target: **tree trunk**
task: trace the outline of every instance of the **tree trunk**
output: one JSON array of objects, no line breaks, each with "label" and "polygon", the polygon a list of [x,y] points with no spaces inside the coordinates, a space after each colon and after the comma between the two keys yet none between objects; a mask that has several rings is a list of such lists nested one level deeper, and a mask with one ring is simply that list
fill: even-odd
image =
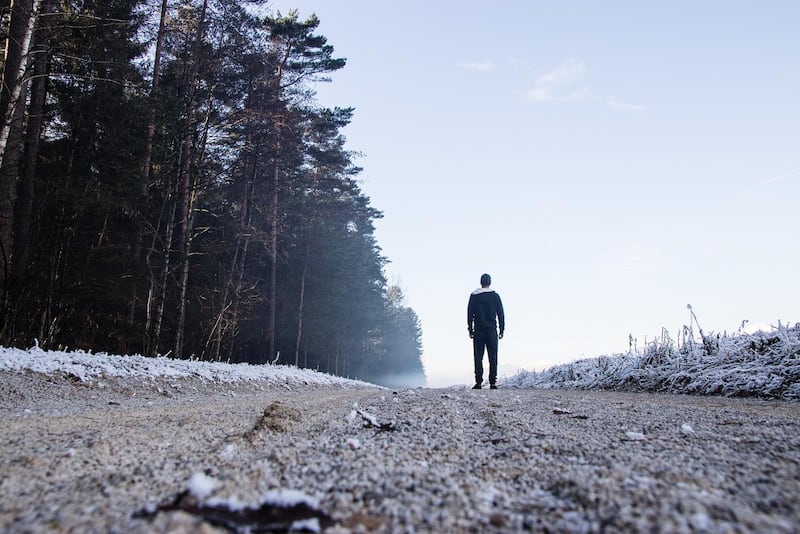
[{"label": "tree trunk", "polygon": [[280,152],[280,141],[278,138],[276,155],[274,161],[274,165],[270,196],[270,216],[269,249],[269,300],[267,324],[267,361],[272,361],[275,354],[275,336],[276,314],[277,286],[277,245],[278,223],[278,198],[279,176],[279,162],[278,155]]},{"label": "tree trunk", "polygon": [[[237,321],[239,316],[239,307],[246,267],[252,222],[252,202],[257,164],[255,156],[250,155],[246,160],[244,172],[246,179],[242,203],[242,211],[240,223],[240,236],[237,242],[237,254],[241,249],[241,258],[238,262],[235,254],[230,271],[230,278],[226,287],[225,297],[223,303],[227,300],[228,286],[234,293],[229,307],[233,308],[231,315],[233,321]],[[234,289],[233,285],[233,278],[238,266],[239,275]],[[229,357],[233,354],[234,346],[234,341],[232,337],[229,349]],[[252,138],[248,136],[247,146],[252,145]]]},{"label": "tree trunk", "polygon": [[[165,31],[168,0],[162,0],[159,27],[157,34],[150,95],[148,105],[148,120],[145,141],[145,148],[139,172],[140,190],[141,199],[146,208],[149,191],[149,179],[156,123],[156,110],[158,106],[160,75],[160,61]],[[137,228],[131,260],[131,292],[128,319],[128,325],[132,328],[135,322],[135,316],[137,300],[137,280],[135,274],[138,266],[145,230],[144,212],[139,211],[137,215]]]},{"label": "tree trunk", "polygon": [[0,116],[2,123],[0,130],[0,166],[3,165],[5,150],[11,126],[11,120],[20,101],[20,96],[23,84],[29,50],[38,16],[41,0],[13,0],[11,8],[11,17],[5,51],[2,85],[0,89]]},{"label": "tree trunk", "polygon": [[147,297],[145,305],[145,322],[143,330],[142,347],[143,354],[147,355],[151,354],[152,334],[152,326],[154,318],[155,309],[156,283],[157,277],[155,269],[153,265],[152,256],[155,251],[162,220],[171,200],[171,195],[167,195],[162,203],[159,217],[152,235],[152,239],[144,260],[148,275],[148,286]]},{"label": "tree trunk", "polygon": [[[25,106],[19,105],[15,109],[12,119],[14,126],[10,131],[5,153],[4,164],[0,169],[0,183],[2,187],[0,191],[0,260],[2,260],[2,279],[0,279],[0,332],[8,317],[13,306],[11,298],[13,271],[13,255],[14,243],[13,230],[16,210],[18,178],[20,174],[20,163],[24,149],[24,116],[26,112]],[[25,99],[27,84],[23,85],[21,100]]]},{"label": "tree trunk", "polygon": [[[15,165],[9,165],[10,146],[8,142],[16,137],[21,141],[23,124],[18,118],[24,118],[24,97],[25,73],[28,61],[28,55],[41,0],[16,0],[12,2],[8,36],[6,42],[2,79],[0,87],[0,253],[4,259],[3,278],[2,282],[4,293],[7,287],[10,256],[12,248],[12,238],[13,216],[16,197],[16,186],[17,174]],[[13,153],[19,153],[16,148]],[[11,130],[17,130],[16,134]]]},{"label": "tree trunk", "polygon": [[[234,252],[223,288],[220,306],[208,337],[203,354],[204,360],[206,352],[210,351],[212,360],[220,361],[224,336],[225,322],[234,322],[238,316],[239,296],[241,292],[250,236],[249,230],[251,221],[250,207],[254,180],[255,180],[255,158],[251,155],[247,155],[244,160],[244,167],[242,175],[244,179],[244,185],[241,202],[241,212],[239,222],[239,233],[237,237]],[[245,146],[252,146],[252,139],[249,133],[246,139]],[[233,348],[233,340],[231,340],[228,357],[230,358]],[[237,269],[239,273],[238,281],[236,279]],[[230,318],[226,320],[226,316]]]},{"label": "tree trunk", "polygon": [[161,284],[159,288],[160,296],[156,298],[158,302],[155,317],[155,324],[154,331],[152,336],[150,354],[155,355],[159,353],[161,332],[166,299],[170,268],[170,260],[174,230],[174,222],[177,202],[173,201],[169,211],[169,216],[165,228],[165,236],[163,265],[161,275]]},{"label": "tree trunk", "polygon": [[339,376],[339,369],[340,347],[340,337],[338,333],[336,335],[336,344],[334,368],[334,373],[332,374]]},{"label": "tree trunk", "polygon": [[[39,29],[36,35],[36,47],[34,51],[34,67],[27,127],[25,137],[23,167],[17,187],[17,199],[14,214],[14,238],[12,260],[12,285],[19,291],[23,284],[29,256],[29,245],[34,197],[34,188],[47,88],[47,79],[49,63],[49,53],[50,27],[45,25]],[[42,9],[49,13],[51,2],[46,2]]]},{"label": "tree trunk", "polygon": [[[271,218],[270,222],[269,265],[270,273],[269,300],[267,324],[267,353],[266,358],[267,362],[272,361],[275,354],[277,282],[277,238],[279,222],[278,217],[278,195],[280,171],[281,138],[283,123],[280,110],[274,115],[275,133],[275,150],[273,162],[273,168],[272,185],[270,193],[270,207],[269,211]],[[281,62],[277,65],[275,82],[275,91],[274,96],[276,106],[282,106],[282,77],[291,55],[294,44],[290,41],[285,48]]]},{"label": "tree trunk", "polygon": [[303,269],[301,280],[299,301],[298,320],[298,330],[296,342],[295,357],[295,366],[299,368],[299,356],[302,336],[303,324],[303,317],[304,301],[305,287],[308,263],[308,258],[310,246],[308,243],[306,249],[306,254]]},{"label": "tree trunk", "polygon": [[[191,249],[191,238],[187,236],[185,239],[181,255],[181,267],[180,288],[178,318],[176,325],[176,336],[174,350],[175,358],[182,358],[186,310],[186,298],[188,287],[189,263],[189,257]],[[194,201],[190,201],[189,208],[190,212],[188,216],[188,231],[190,231],[194,221],[193,210]],[[194,194],[191,198],[194,199]]]},{"label": "tree trunk", "polygon": [[194,137],[193,122],[195,110],[195,99],[200,60],[200,46],[204,38],[206,20],[207,0],[204,0],[195,37],[188,80],[189,91],[186,109],[183,146],[179,179],[180,217],[178,235],[178,247],[181,275],[178,318],[174,348],[174,356],[178,358],[182,357],[185,314],[185,299],[188,281],[189,259],[189,251],[192,216],[192,201],[194,194],[194,182],[191,171],[193,158],[192,141]]},{"label": "tree trunk", "polygon": [[145,150],[143,155],[139,173],[140,183],[140,192],[144,198],[148,193],[149,178],[153,147],[153,142],[156,124],[156,111],[158,106],[158,102],[160,78],[160,62],[165,31],[168,0],[162,0],[161,7],[159,27],[157,34],[154,56],[154,61],[151,86],[148,105],[148,120],[145,141]]}]

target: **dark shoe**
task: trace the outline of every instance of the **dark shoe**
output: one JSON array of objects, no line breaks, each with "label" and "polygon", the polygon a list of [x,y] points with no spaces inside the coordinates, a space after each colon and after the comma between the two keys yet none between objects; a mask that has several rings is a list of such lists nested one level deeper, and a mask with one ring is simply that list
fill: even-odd
[{"label": "dark shoe", "polygon": [[490,387],[490,389],[498,389],[496,384],[491,384]]},{"label": "dark shoe", "polygon": [[482,389],[482,388],[481,384],[476,384],[471,388],[474,389]]}]

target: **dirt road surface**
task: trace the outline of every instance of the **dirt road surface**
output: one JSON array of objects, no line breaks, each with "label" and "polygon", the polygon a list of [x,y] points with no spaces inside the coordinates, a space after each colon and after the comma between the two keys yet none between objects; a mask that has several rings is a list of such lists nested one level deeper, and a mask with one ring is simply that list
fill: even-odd
[{"label": "dirt road surface", "polygon": [[337,532],[798,532],[800,521],[800,405],[787,402],[624,393],[515,390],[332,388],[266,388],[253,384],[235,386],[196,381],[150,381],[144,384],[118,379],[83,383],[69,378],[0,372],[0,532],[224,532],[262,529]]}]

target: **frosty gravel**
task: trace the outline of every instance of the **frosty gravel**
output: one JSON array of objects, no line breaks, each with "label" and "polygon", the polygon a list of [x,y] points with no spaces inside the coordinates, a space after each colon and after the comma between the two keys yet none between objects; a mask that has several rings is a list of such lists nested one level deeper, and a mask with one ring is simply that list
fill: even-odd
[{"label": "frosty gravel", "polygon": [[393,391],[356,383],[347,386],[298,382],[220,381],[194,376],[174,377],[98,376],[83,382],[68,374],[0,370],[0,413],[2,417],[0,530],[11,532],[73,531],[168,532],[272,530],[318,532],[493,532],[556,531],[795,532],[800,520],[800,431],[800,407],[792,402],[585,391],[422,389]]}]

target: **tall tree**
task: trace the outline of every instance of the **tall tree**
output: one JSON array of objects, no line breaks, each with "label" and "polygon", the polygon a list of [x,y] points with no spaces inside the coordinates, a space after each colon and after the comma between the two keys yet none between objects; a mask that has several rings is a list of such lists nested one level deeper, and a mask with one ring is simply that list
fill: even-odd
[{"label": "tall tree", "polygon": [[0,86],[0,144],[0,166],[2,166],[8,139],[12,126],[12,118],[17,107],[24,104],[20,98],[25,81],[25,73],[29,51],[38,17],[41,0],[13,0],[11,4],[11,13],[9,19],[9,28],[5,45],[2,79]]},{"label": "tall tree", "polygon": [[10,296],[11,302],[16,302],[24,288],[30,250],[30,240],[37,168],[41,135],[44,123],[45,105],[50,54],[50,38],[52,33],[48,16],[52,11],[54,1],[46,0],[41,7],[44,15],[35,35],[35,43],[31,51],[33,67],[28,114],[24,137],[24,157],[17,182],[17,192],[14,213],[12,259],[9,289],[13,292]]},{"label": "tall tree", "polygon": [[162,52],[165,37],[168,0],[161,0],[161,4],[158,28],[156,33],[150,91],[147,97],[147,124],[145,136],[144,150],[141,157],[141,162],[139,170],[139,188],[140,200],[138,204],[136,223],[136,232],[131,260],[130,275],[131,293],[129,305],[128,325],[129,329],[133,329],[138,301],[138,282],[136,272],[140,267],[140,258],[145,231],[145,218],[142,212],[146,207],[149,194],[150,178],[154,139],[157,121],[157,113],[159,106],[160,94],[159,90]]},{"label": "tall tree", "polygon": [[0,270],[2,297],[0,304],[5,311],[8,288],[12,239],[13,218],[16,195],[17,161],[12,161],[11,154],[18,157],[21,152],[21,147],[25,102],[26,71],[28,64],[30,47],[39,13],[41,0],[13,0],[10,7],[9,24],[4,51],[2,77],[0,84],[0,260],[3,266]]},{"label": "tall tree", "polygon": [[116,328],[118,306],[123,300],[118,292],[108,290],[118,282],[95,268],[95,262],[115,273],[129,215],[132,155],[137,153],[138,101],[132,90],[140,80],[134,61],[142,51],[136,38],[140,21],[133,13],[136,2],[132,0],[116,0],[111,2],[87,6],[70,6],[47,17],[52,35],[49,50],[51,75],[47,83],[48,121],[41,129],[46,138],[39,143],[35,187],[37,200],[30,230],[37,242],[29,247],[32,252],[29,286],[14,307],[23,331],[31,332],[31,323],[38,324],[37,333],[43,346],[60,338],[70,346],[85,345],[93,340],[98,327],[81,328],[85,324],[98,325],[95,314],[105,315],[104,335],[116,340],[119,334]]},{"label": "tall tree", "polygon": [[270,56],[275,75],[272,79],[272,97],[277,105],[273,109],[272,121],[274,125],[274,155],[272,163],[272,178],[269,205],[270,225],[269,242],[269,304],[267,320],[267,354],[270,359],[275,353],[277,286],[277,247],[279,220],[279,189],[281,177],[281,170],[280,160],[287,117],[286,109],[302,90],[302,84],[323,74],[343,68],[345,64],[345,59],[333,57],[333,47],[327,44],[326,38],[313,33],[319,25],[319,20],[314,14],[302,23],[295,10],[287,16],[266,17],[265,22],[271,45]]},{"label": "tall tree", "polygon": [[197,105],[197,86],[201,61],[201,50],[206,31],[208,0],[203,0],[198,19],[187,83],[188,89],[181,158],[178,180],[179,213],[177,246],[179,257],[180,275],[179,279],[178,316],[174,347],[174,353],[177,357],[181,357],[183,353],[183,341],[186,310],[186,297],[188,280],[190,248],[191,244],[190,235],[192,231],[194,190],[195,180],[191,173],[196,150],[193,142],[195,138],[195,112]]}]

